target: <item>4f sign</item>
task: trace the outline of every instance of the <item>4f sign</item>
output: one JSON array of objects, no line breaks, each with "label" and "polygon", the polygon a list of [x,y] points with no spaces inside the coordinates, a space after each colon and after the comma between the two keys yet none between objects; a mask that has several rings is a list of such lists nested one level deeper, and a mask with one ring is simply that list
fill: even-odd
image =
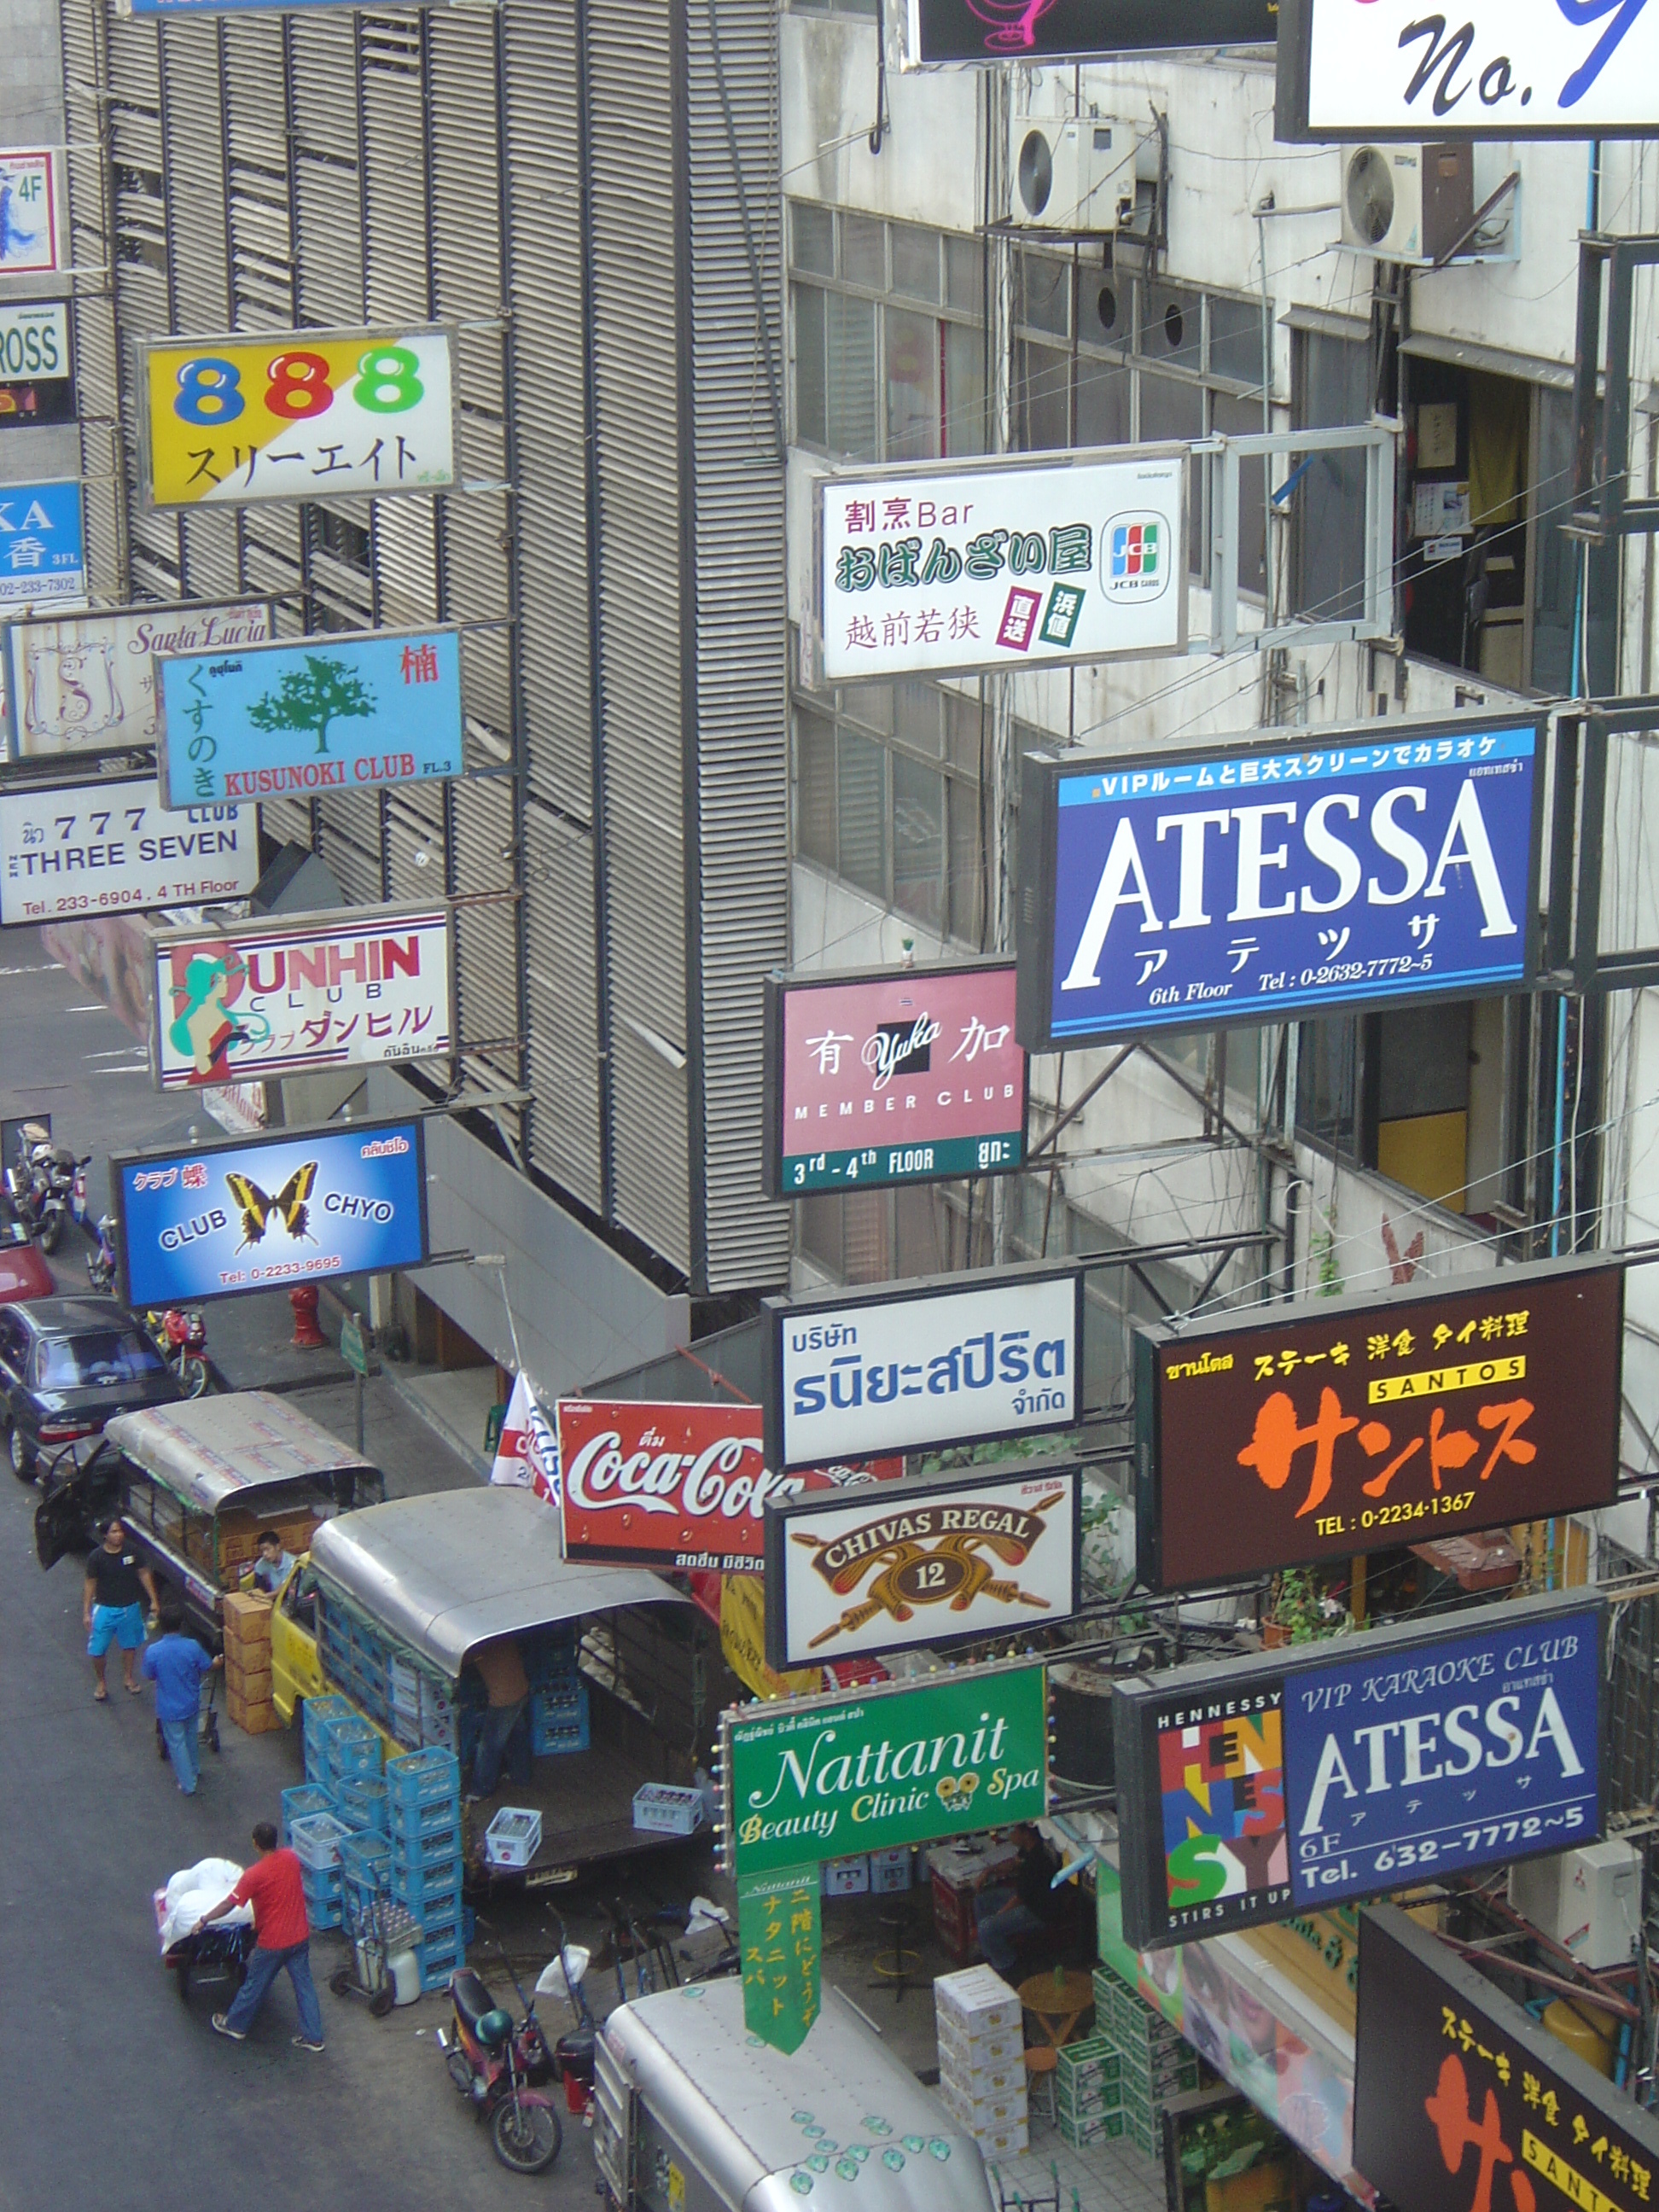
[{"label": "4f sign", "polygon": [[56,187],[55,157],[50,149],[0,149],[0,275],[37,275],[57,271],[61,266],[58,231],[58,197]]}]

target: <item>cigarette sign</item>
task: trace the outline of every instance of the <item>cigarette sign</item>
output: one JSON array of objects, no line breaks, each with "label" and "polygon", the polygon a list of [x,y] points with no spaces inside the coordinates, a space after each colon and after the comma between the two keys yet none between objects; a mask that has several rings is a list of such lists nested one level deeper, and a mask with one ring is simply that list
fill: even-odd
[{"label": "cigarette sign", "polygon": [[1156,1589],[1194,1585],[1613,1503],[1619,1477],[1623,1270],[1601,1262],[1568,1261],[1483,1274],[1428,1295],[1315,1301],[1192,1326],[1138,1331],[1135,1354],[1139,1573]]},{"label": "cigarette sign", "polygon": [[1082,1479],[1076,1465],[1057,1464],[909,1481],[874,1496],[794,1498],[770,1503],[766,1512],[768,1662],[780,1670],[964,1637],[1003,1634],[1064,1621],[1078,1607]]},{"label": "cigarette sign", "polygon": [[186,905],[247,896],[258,878],[257,808],[222,806],[171,811],[156,804],[155,780],[140,778],[0,793],[0,923],[11,924]]},{"label": "cigarette sign", "polygon": [[1411,1625],[1284,1653],[1187,1668],[1116,1686],[1113,1730],[1118,1760],[1124,1936],[1143,1950],[1227,1932],[1406,1886],[1594,1841],[1602,1828],[1601,1606],[1574,1593],[1493,1607],[1426,1631]]},{"label": "cigarette sign", "polygon": [[768,981],[766,1078],[769,1191],[786,1198],[820,1189],[898,1183],[1010,1170],[1024,1162],[1027,1087],[1027,1056],[1014,1038],[1015,970],[1010,963],[972,963],[946,967]]}]

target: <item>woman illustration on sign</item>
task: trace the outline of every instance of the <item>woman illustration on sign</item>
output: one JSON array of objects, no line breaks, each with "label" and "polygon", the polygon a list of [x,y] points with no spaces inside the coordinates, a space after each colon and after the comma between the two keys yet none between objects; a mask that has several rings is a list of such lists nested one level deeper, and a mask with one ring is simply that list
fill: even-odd
[{"label": "woman illustration on sign", "polygon": [[240,963],[233,969],[228,956],[199,953],[190,958],[183,980],[172,987],[175,1013],[167,1034],[175,1051],[191,1059],[191,1083],[204,1085],[230,1080],[228,1055],[233,1043],[264,1043],[271,1034],[269,1023],[260,1014],[251,1017],[258,1028],[250,1028],[248,1016],[233,1020],[225,1006],[234,981],[239,984],[246,971]]}]

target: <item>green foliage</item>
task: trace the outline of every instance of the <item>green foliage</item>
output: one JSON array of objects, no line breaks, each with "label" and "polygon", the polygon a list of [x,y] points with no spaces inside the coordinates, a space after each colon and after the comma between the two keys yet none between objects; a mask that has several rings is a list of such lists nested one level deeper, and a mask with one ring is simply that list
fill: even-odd
[{"label": "green foliage", "polygon": [[319,655],[307,655],[303,672],[290,669],[283,678],[275,692],[266,694],[248,708],[248,719],[254,728],[268,732],[289,730],[316,732],[318,755],[326,752],[329,726],[337,720],[368,718],[376,711],[375,697],[344,661]]},{"label": "green foliage", "polygon": [[1322,1593],[1314,1572],[1307,1570],[1285,1569],[1276,1577],[1267,1617],[1289,1631],[1291,1644],[1304,1644],[1352,1632],[1353,1622],[1346,1610]]}]

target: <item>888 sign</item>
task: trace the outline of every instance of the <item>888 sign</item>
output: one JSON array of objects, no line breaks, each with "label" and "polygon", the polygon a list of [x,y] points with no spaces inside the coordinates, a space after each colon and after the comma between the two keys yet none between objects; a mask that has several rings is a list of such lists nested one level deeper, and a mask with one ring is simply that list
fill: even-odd
[{"label": "888 sign", "polygon": [[452,485],[455,479],[452,335],[446,328],[380,328],[155,341],[146,353],[147,483],[153,507],[313,499],[345,493],[431,492]]}]

